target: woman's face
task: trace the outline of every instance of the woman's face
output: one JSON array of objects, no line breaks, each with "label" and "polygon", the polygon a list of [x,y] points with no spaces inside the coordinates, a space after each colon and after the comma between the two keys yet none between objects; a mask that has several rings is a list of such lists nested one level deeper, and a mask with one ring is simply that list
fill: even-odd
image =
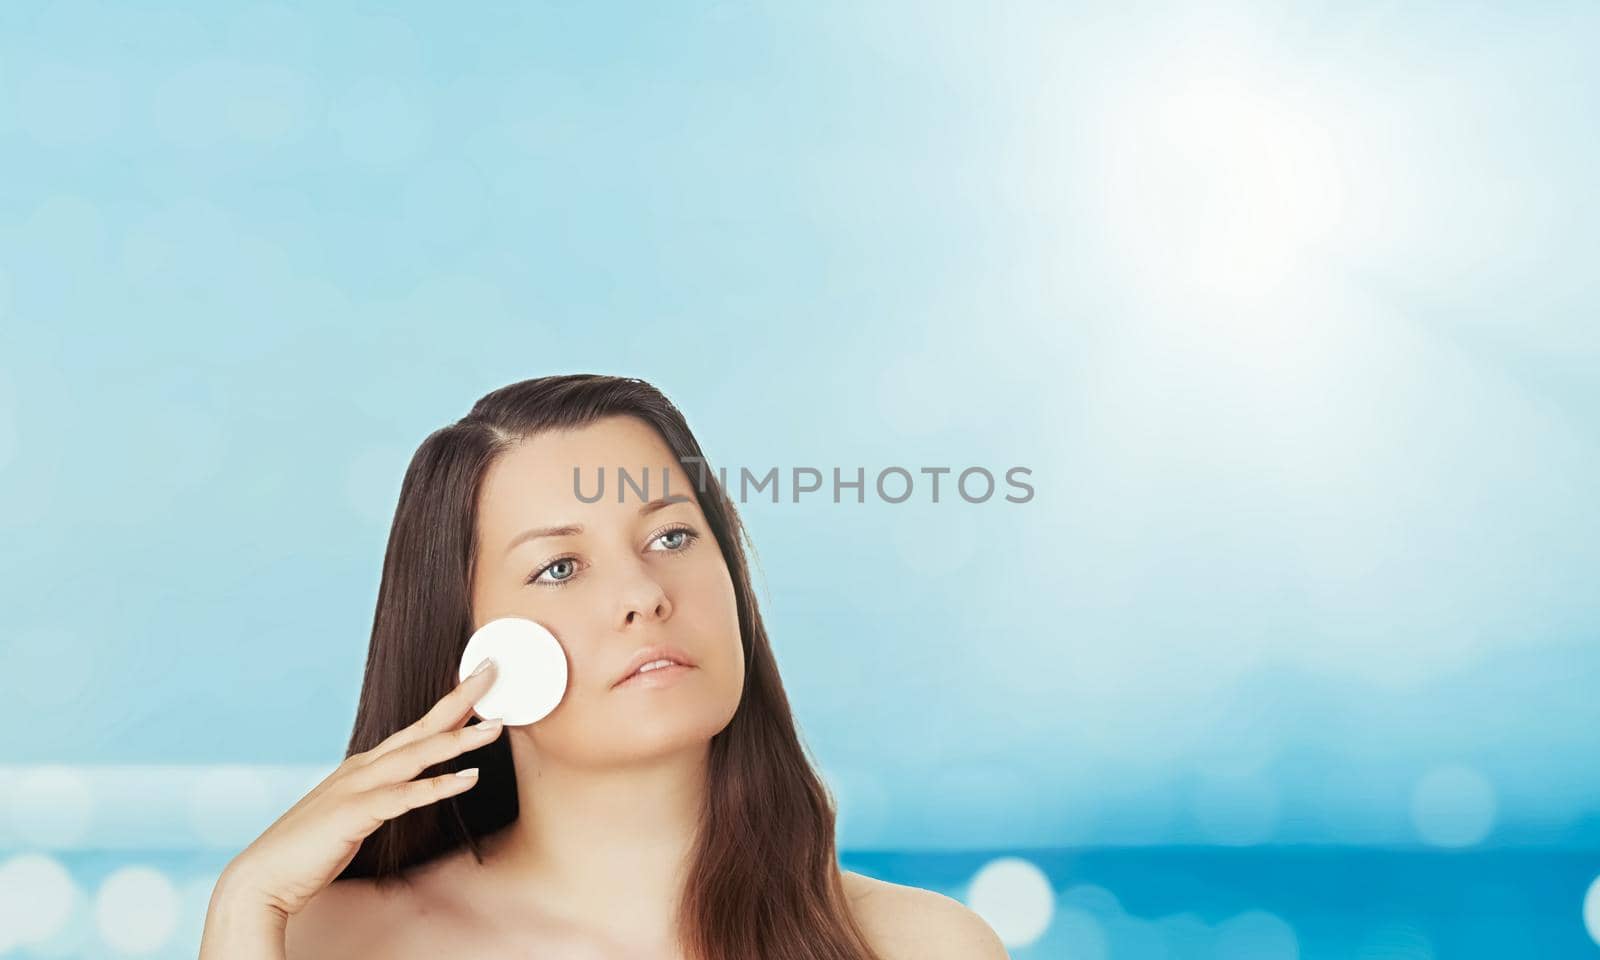
[{"label": "woman's face", "polygon": [[[540,754],[576,766],[614,764],[706,741],[725,727],[737,709],[745,675],[733,579],[695,498],[694,480],[651,426],[631,416],[611,416],[574,430],[545,432],[507,449],[488,470],[478,502],[478,544],[472,582],[473,629],[504,616],[526,617],[548,626],[566,651],[569,673],[564,699],[548,716],[532,725],[508,728],[513,736],[527,736]],[[614,685],[639,649],[659,643],[680,647],[696,664],[669,685]],[[584,496],[592,499],[603,474],[604,496],[586,504],[573,488],[576,467]],[[565,532],[529,538],[527,532],[548,528],[574,528]],[[683,501],[646,507],[669,493]],[[624,470],[635,486],[618,483]]]}]

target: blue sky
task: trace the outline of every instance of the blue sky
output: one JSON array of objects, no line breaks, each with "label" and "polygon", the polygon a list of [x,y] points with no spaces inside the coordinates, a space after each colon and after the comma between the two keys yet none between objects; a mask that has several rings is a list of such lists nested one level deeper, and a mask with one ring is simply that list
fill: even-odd
[{"label": "blue sky", "polygon": [[1037,496],[1027,504],[749,504],[770,630],[807,740],[843,798],[843,840],[859,847],[1278,841],[1459,845],[1595,843],[1600,521],[1590,491],[1600,463],[1600,329],[1595,324],[1597,15],[1591,6],[1234,4],[1200,17],[1175,6],[724,4],[660,5],[411,6],[8,4],[0,30],[0,657],[1,767],[14,779],[61,767],[26,793],[68,843],[97,844],[135,830],[74,799],[160,766],[175,797],[205,776],[210,806],[139,824],[140,837],[234,837],[340,753],[352,719],[389,513],[411,450],[490,388],[545,372],[594,371],[649,378],[679,403],[714,461],[777,467],[1030,467]]}]

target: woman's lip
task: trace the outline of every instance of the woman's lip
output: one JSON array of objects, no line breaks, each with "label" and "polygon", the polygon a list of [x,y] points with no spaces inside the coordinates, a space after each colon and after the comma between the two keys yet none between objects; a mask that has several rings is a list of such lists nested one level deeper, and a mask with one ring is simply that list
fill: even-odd
[{"label": "woman's lip", "polygon": [[669,666],[661,667],[639,673],[635,673],[617,685],[618,688],[630,686],[640,686],[657,687],[666,685],[676,682],[681,676],[696,668],[688,665],[674,664]]},{"label": "woman's lip", "polygon": [[635,674],[640,669],[652,663],[663,660],[693,666],[695,661],[686,651],[672,643],[655,643],[636,650],[626,665],[628,672],[613,682],[614,687]]}]

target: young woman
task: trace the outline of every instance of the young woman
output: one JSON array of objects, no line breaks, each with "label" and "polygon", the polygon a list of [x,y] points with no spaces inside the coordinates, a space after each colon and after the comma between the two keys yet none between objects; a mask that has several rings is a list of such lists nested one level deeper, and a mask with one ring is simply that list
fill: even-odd
[{"label": "young woman", "polygon": [[[575,374],[520,382],[487,394],[462,419],[429,435],[407,468],[389,538],[354,730],[342,764],[229,863],[213,892],[202,942],[201,960],[484,957],[697,960],[1000,960],[1008,954],[983,919],[948,896],[840,871],[836,860],[834,805],[801,744],[751,586],[741,523],[681,414],[658,390],[637,379]],[[569,664],[568,687],[557,709],[535,724],[507,728],[474,719],[473,704],[492,684],[494,666],[456,683],[465,642],[479,626],[505,615],[537,620],[561,639]],[[657,646],[685,664],[653,678],[631,674]]]}]

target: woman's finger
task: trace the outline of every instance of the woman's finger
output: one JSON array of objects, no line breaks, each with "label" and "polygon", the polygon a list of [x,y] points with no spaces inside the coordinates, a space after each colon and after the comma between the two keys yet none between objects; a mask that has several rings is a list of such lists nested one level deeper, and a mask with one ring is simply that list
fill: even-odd
[{"label": "woman's finger", "polygon": [[377,787],[362,795],[362,806],[367,814],[380,820],[391,820],[411,810],[470,789],[478,781],[477,768],[468,768],[467,770]]},{"label": "woman's finger", "polygon": [[351,774],[349,788],[356,791],[409,781],[428,768],[471,750],[480,748],[496,740],[504,727],[500,720],[492,720],[438,733],[393,749]]},{"label": "woman's finger", "polygon": [[443,697],[420,719],[391,735],[365,754],[375,760],[393,750],[426,737],[458,727],[471,715],[474,704],[492,684],[497,667],[492,660],[486,660],[484,668],[465,679]]}]

